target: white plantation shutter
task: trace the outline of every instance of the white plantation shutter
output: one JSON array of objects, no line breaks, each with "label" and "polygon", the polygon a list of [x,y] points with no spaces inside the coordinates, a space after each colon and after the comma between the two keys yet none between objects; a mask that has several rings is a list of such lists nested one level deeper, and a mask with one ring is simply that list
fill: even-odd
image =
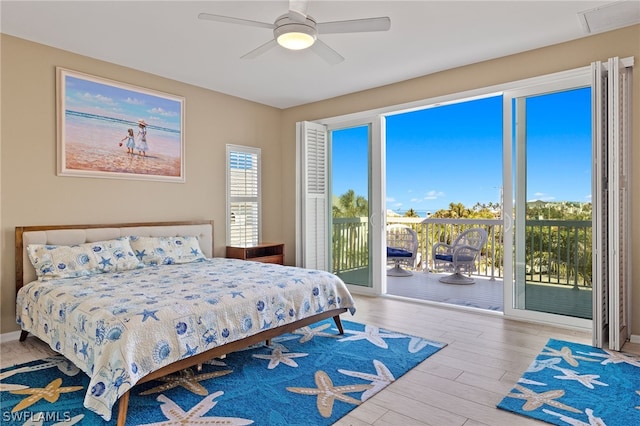
[{"label": "white plantation shutter", "polygon": [[631,86],[630,70],[621,64],[619,58],[609,58],[607,80],[608,86],[608,115],[609,183],[609,226],[610,238],[609,263],[609,349],[620,350],[629,336],[628,314],[629,310],[630,270],[631,263],[629,237],[630,233],[629,212],[628,171],[629,171],[628,156],[630,129],[630,118],[629,114],[631,98]]},{"label": "white plantation shutter", "polygon": [[328,229],[329,214],[328,185],[328,154],[327,150],[328,140],[328,133],[325,126],[309,122],[302,122],[297,124],[297,151],[299,158],[297,172],[297,189],[298,196],[296,222],[297,239],[296,250],[296,262],[298,266],[315,269],[328,270],[329,266],[328,257]]},{"label": "white plantation shutter", "polygon": [[630,222],[629,159],[631,123],[631,68],[633,64],[632,58],[622,61],[618,58],[610,58],[606,64],[596,62],[592,64],[593,75],[594,135],[594,153],[598,153],[596,159],[596,169],[600,175],[594,191],[599,197],[598,209],[602,216],[602,220],[596,222],[594,233],[594,245],[597,256],[594,262],[594,279],[601,280],[599,287],[594,284],[594,289],[601,289],[594,296],[594,346],[602,347],[608,336],[609,349],[620,350],[629,336],[629,326],[631,270]]},{"label": "white plantation shutter", "polygon": [[245,246],[259,244],[261,233],[260,223],[261,219],[260,162],[261,152],[259,148],[248,147],[233,145],[227,145],[227,245],[238,246]]},{"label": "white plantation shutter", "polygon": [[594,160],[593,175],[592,204],[594,209],[592,235],[594,257],[592,274],[593,278],[592,286],[593,290],[593,332],[592,336],[593,346],[602,348],[608,337],[609,316],[608,311],[608,283],[609,279],[608,260],[608,228],[608,192],[606,184],[608,180],[607,125],[606,68],[600,62],[592,64],[592,151]]}]

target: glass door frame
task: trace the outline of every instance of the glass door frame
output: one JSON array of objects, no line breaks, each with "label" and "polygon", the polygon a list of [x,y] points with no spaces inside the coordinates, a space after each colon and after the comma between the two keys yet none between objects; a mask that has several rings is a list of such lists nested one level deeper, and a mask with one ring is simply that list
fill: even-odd
[{"label": "glass door frame", "polygon": [[[526,116],[522,100],[527,97],[591,86],[591,75],[588,69],[583,68],[572,73],[565,74],[558,78],[527,87],[503,91],[503,170],[505,199],[503,205],[504,221],[504,280],[503,285],[504,317],[587,330],[592,330],[592,320],[515,308],[519,305],[523,305],[524,297],[524,282],[519,282],[516,276],[518,269],[525,266],[514,263],[524,255],[524,221],[514,221],[514,204],[519,207],[517,211],[523,211],[526,195],[517,189],[524,187],[526,167],[524,155],[520,152],[513,153],[514,141],[524,140],[526,132]],[[599,283],[593,279],[593,294],[598,291]],[[513,175],[514,157],[517,175]],[[592,206],[592,211],[596,212],[596,206]],[[516,111],[514,120],[514,105]]]},{"label": "glass door frame", "polygon": [[382,115],[371,115],[356,119],[325,122],[329,136],[328,152],[328,172],[329,187],[332,188],[332,147],[331,132],[338,130],[356,127],[369,126],[369,132],[369,211],[369,240],[371,281],[368,286],[346,284],[350,291],[355,294],[376,295],[383,294],[386,290],[385,270],[386,262],[386,221],[384,175],[385,166],[384,162],[385,154],[385,121]]}]

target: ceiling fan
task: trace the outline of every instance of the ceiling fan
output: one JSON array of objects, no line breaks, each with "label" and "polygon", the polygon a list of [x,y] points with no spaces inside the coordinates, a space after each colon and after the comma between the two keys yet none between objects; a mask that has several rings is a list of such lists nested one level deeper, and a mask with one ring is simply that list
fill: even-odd
[{"label": "ceiling fan", "polygon": [[308,48],[317,54],[327,62],[332,65],[342,62],[345,58],[318,38],[318,34],[329,34],[359,32],[387,31],[390,27],[390,17],[379,17],[340,21],[318,22],[306,12],[308,4],[307,0],[290,0],[288,13],[278,17],[273,24],[233,17],[204,13],[198,15],[199,19],[271,29],[273,33],[273,39],[242,56],[243,59],[252,59],[279,45],[292,50],[300,50]]}]

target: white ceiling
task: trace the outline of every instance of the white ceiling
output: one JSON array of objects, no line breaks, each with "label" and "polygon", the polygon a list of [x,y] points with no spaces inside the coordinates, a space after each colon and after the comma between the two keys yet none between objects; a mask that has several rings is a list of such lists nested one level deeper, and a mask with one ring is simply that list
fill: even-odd
[{"label": "white ceiling", "polygon": [[[579,12],[607,5],[612,1],[431,1],[394,1],[310,0],[307,12],[319,22],[386,16],[391,17],[391,29],[387,32],[319,35],[322,40],[347,59],[332,67],[311,51],[288,51],[278,46],[253,60],[239,59],[242,55],[271,39],[272,30],[200,20],[197,13],[204,12],[271,23],[288,10],[288,1],[16,1],[2,0],[1,5],[1,29],[3,33],[279,108],[286,108],[363,90],[452,68],[575,39],[590,35],[581,23]],[[603,29],[623,25],[614,20]],[[626,0],[636,6],[640,9],[640,1]]]}]

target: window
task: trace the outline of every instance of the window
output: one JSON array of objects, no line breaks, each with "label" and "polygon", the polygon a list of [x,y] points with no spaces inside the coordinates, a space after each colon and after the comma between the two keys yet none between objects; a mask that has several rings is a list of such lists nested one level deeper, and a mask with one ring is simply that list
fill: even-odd
[{"label": "window", "polygon": [[261,191],[260,166],[261,150],[257,148],[234,145],[227,145],[226,151],[227,163],[227,245],[238,246],[247,246],[259,244],[261,236]]}]

